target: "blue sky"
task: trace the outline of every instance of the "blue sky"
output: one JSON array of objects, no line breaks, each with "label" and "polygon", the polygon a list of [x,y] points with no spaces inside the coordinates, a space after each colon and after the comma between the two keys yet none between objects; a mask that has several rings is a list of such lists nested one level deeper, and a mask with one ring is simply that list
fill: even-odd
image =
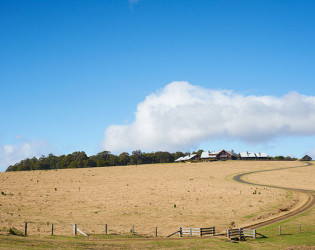
[{"label": "blue sky", "polygon": [[[307,153],[315,156],[314,131],[310,128],[306,128],[281,130],[294,125],[285,123],[273,133],[266,135],[259,130],[261,139],[252,140],[243,134],[235,136],[227,130],[226,137],[222,131],[218,137],[208,134],[197,134],[194,141],[180,140],[168,147],[168,141],[157,140],[152,145],[131,139],[142,127],[136,118],[140,116],[139,105],[152,107],[148,100],[153,95],[160,101],[173,96],[167,94],[166,88],[173,82],[182,81],[173,91],[180,93],[183,88],[187,91],[193,91],[197,88],[205,92],[229,90],[247,100],[247,96],[281,98],[294,91],[300,99],[308,97],[313,101],[302,101],[304,109],[308,110],[306,124],[313,125],[315,86],[315,32],[315,1],[187,1],[183,0],[155,1],[151,0],[65,1],[29,1],[0,0],[0,10],[0,170],[5,170],[8,165],[27,157],[38,156],[52,152],[58,155],[82,150],[91,155],[107,149],[117,153],[139,148],[145,151],[165,149],[170,150],[192,150],[200,148],[205,150],[232,149],[239,151],[263,151],[271,155],[283,154],[301,157]],[[127,147],[113,147],[108,138],[123,145],[126,134],[130,140]],[[118,137],[108,133],[123,126],[129,128]],[[165,122],[159,127],[170,131],[178,129],[173,123]],[[184,103],[185,107],[190,110],[191,104]],[[175,108],[172,112],[176,113],[178,105],[172,104]],[[220,125],[222,120],[210,121]],[[155,114],[151,109],[150,114],[155,118]],[[185,124],[187,118],[180,117]],[[283,119],[290,120],[290,114]],[[288,107],[287,98],[283,102]],[[223,106],[213,106],[219,109]],[[161,120],[168,118],[164,115]]]}]

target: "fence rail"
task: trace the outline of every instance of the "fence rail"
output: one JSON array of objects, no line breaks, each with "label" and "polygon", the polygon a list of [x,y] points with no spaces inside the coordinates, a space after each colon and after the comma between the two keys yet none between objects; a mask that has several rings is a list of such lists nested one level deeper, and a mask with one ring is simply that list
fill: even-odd
[{"label": "fence rail", "polygon": [[184,228],[180,227],[179,232],[178,230],[180,238],[181,237],[187,235],[191,236],[190,237],[194,236],[198,236],[202,237],[204,235],[215,235],[215,227],[203,228]]},{"label": "fence rail", "polygon": [[204,235],[210,235],[210,233],[213,237],[215,234],[215,227],[210,227],[208,228],[201,228],[201,237]]},{"label": "fence rail", "polygon": [[246,237],[250,237],[256,239],[256,230],[254,229],[238,228],[240,229],[227,229],[226,232],[226,237],[230,239],[236,239],[240,240],[245,238]]},{"label": "fence rail", "polygon": [[242,228],[242,232],[245,237],[251,237],[255,239],[256,239],[256,230],[254,229],[248,229]]},{"label": "fence rail", "polygon": [[[19,234],[30,235],[55,235],[59,236],[72,235],[76,233],[80,233],[88,235],[101,234],[109,234],[122,235],[131,233],[135,234],[135,225],[123,227],[120,225],[97,224],[93,224],[93,226],[83,223],[79,225],[81,230],[75,229],[71,230],[71,226],[63,223],[34,222],[24,222],[14,228],[11,224],[3,229],[10,233],[9,229],[16,230]],[[198,228],[182,228],[171,234],[167,230],[167,234],[160,228],[152,227],[152,231],[148,230],[139,229],[136,234],[138,235],[158,237],[158,231],[159,233],[159,237],[171,237],[175,235],[182,237],[185,236],[201,236],[208,235],[217,236],[221,234],[216,234],[216,227]],[[314,232],[314,225],[301,225],[303,224],[287,225],[278,225],[273,227],[275,233],[280,234],[290,234]],[[236,229],[226,229],[226,237],[230,239],[234,238],[243,239],[247,237],[256,238],[261,236],[256,230],[245,228],[240,228]]]}]

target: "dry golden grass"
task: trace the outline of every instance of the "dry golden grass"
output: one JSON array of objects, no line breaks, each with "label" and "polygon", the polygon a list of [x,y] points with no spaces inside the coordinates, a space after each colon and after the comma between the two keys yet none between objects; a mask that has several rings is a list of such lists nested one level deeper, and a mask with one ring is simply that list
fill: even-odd
[{"label": "dry golden grass", "polygon": [[[283,187],[295,188],[300,189],[315,190],[315,164],[314,166],[289,169],[276,171],[262,173],[252,174],[246,177],[246,180],[257,183],[261,183],[269,185],[275,185]],[[294,163],[298,166],[302,166],[306,164],[301,162]]]},{"label": "dry golden grass", "polygon": [[288,195],[286,191],[268,188],[255,187],[234,182],[230,177],[237,173],[281,167],[296,166],[297,162],[237,161],[182,164],[164,164],[78,169],[0,173],[0,192],[5,193],[0,195],[0,226],[15,227],[22,230],[24,221],[29,221],[29,234],[49,234],[50,224],[54,223],[55,233],[59,235],[72,235],[72,223],[77,223],[79,228],[88,233],[104,233],[104,223],[108,223],[109,233],[129,233],[134,223],[136,233],[152,235],[157,225],[160,235],[166,235],[178,230],[178,227],[198,227],[215,226],[220,231],[229,227],[233,221],[237,227],[259,219],[277,214],[281,208],[296,206],[304,198],[296,194]]}]

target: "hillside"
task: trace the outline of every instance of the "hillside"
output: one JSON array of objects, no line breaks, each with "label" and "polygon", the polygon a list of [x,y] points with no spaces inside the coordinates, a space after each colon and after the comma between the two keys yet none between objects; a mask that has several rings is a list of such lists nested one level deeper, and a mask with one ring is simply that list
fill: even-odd
[{"label": "hillside", "polygon": [[279,167],[294,166],[297,162],[243,161],[220,162],[187,164],[157,164],[101,168],[73,169],[0,173],[0,181],[1,203],[0,207],[1,217],[0,222],[2,226],[15,227],[22,230],[25,221],[29,222],[29,234],[49,234],[51,222],[55,227],[55,234],[71,235],[73,223],[77,223],[82,230],[89,233],[104,233],[104,223],[108,223],[110,233],[129,233],[132,225],[139,234],[152,234],[157,226],[161,235],[166,235],[175,231],[181,226],[197,227],[208,226],[216,226],[219,231],[227,228],[232,224],[239,226],[261,219],[278,214],[280,210],[296,206],[304,197],[296,194],[289,194],[285,191],[267,188],[249,186],[234,182],[228,177],[241,172]]}]

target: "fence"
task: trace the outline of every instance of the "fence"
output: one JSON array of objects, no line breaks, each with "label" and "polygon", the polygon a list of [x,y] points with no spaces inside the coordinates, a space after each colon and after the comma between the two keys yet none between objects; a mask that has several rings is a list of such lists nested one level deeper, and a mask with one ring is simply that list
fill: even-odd
[{"label": "fence", "polygon": [[254,229],[238,228],[240,229],[227,229],[226,232],[226,237],[230,239],[236,239],[240,240],[245,238],[246,237],[250,237],[256,239],[256,230]]},{"label": "fence", "polygon": [[279,225],[277,228],[275,225],[274,230],[275,233],[277,230],[279,235],[286,234],[293,234],[305,232],[311,232],[315,230],[314,226],[312,227],[311,227],[308,225],[296,224],[292,225],[288,225],[282,224],[284,225]]},{"label": "fence", "polygon": [[158,233],[160,233],[160,237],[164,235],[158,231],[158,227],[152,227],[152,230],[145,232],[143,230],[136,231],[135,225],[125,226],[118,225],[98,224],[88,225],[83,223],[79,224],[74,223],[71,228],[71,224],[66,225],[63,223],[40,223],[30,221],[32,222],[25,222],[22,224],[16,226],[16,227],[11,224],[1,229],[1,224],[0,227],[0,232],[3,230],[8,230],[4,232],[6,232],[11,228],[16,230],[19,234],[27,236],[28,235],[56,235],[54,236],[76,235],[80,234],[86,236],[96,234],[101,234],[122,235],[129,234],[146,236],[151,237],[158,237]]},{"label": "fence", "polygon": [[[138,229],[135,225],[125,226],[127,225],[112,225],[108,226],[107,224],[78,224],[79,230],[74,231],[74,225],[70,223],[69,224],[59,223],[39,223],[30,221],[32,222],[24,222],[16,226],[19,233],[26,235],[72,235],[79,232],[80,233],[88,235],[103,234],[122,235],[127,234],[135,234],[150,237],[166,236],[170,237],[176,235],[181,237],[190,236],[199,236],[201,237],[207,235],[215,236],[216,232],[216,227],[198,228],[184,228],[180,227],[178,231],[169,235],[169,231],[162,228],[155,227],[151,227],[144,230],[139,225]],[[276,235],[291,234],[314,232],[315,228],[314,225],[296,224],[284,224],[280,225],[275,225],[265,232],[263,232],[266,236],[271,237]],[[256,238],[257,236],[256,230],[245,228],[241,228],[237,229],[226,229],[226,237],[231,239],[234,238],[240,239],[247,237]],[[15,228],[11,223],[10,225],[3,227],[5,229]]]},{"label": "fence", "polygon": [[213,237],[215,234],[215,227],[203,228],[184,228],[180,227],[179,232],[178,230],[180,238],[181,237],[187,235],[191,236],[190,237],[194,236],[198,236],[202,237],[204,235],[210,235],[210,233]]},{"label": "fence", "polygon": [[[180,227],[179,230],[172,234],[167,237],[170,237],[178,233],[180,237],[187,236],[199,236],[201,237],[206,235],[210,235],[214,236],[216,232],[215,227],[201,228],[184,228]],[[91,234],[94,234],[94,231],[86,231],[86,226],[85,228],[83,224],[79,228],[77,224],[73,224],[73,235],[78,235],[78,233],[87,236]],[[25,222],[24,225],[23,232],[24,230],[24,235],[34,235],[34,232],[37,236],[38,232],[39,231],[34,230],[34,223],[32,222]],[[53,223],[49,225],[48,223],[45,232],[46,236],[47,234],[56,235],[56,231],[58,231],[58,227],[56,228]],[[110,231],[110,234],[118,234],[114,232],[109,230],[109,228],[107,224],[103,224],[103,230],[100,234],[108,234],[108,231]],[[155,227],[149,235],[152,236],[158,237],[158,227]],[[130,229],[129,233],[134,234],[132,235],[136,234],[134,225],[132,225]],[[20,227],[21,231],[22,233],[22,227]],[[142,233],[141,235],[146,235]],[[70,229],[70,225],[68,228]],[[62,235],[64,234],[60,234],[58,235]]]},{"label": "fence", "polygon": [[201,228],[201,236],[200,234],[201,238],[203,235],[210,235],[210,233],[213,237],[215,234],[215,227],[210,227],[208,228]]},{"label": "fence", "polygon": [[241,229],[244,236],[245,237],[250,237],[256,239],[257,233],[256,235],[256,230],[243,228]]}]

